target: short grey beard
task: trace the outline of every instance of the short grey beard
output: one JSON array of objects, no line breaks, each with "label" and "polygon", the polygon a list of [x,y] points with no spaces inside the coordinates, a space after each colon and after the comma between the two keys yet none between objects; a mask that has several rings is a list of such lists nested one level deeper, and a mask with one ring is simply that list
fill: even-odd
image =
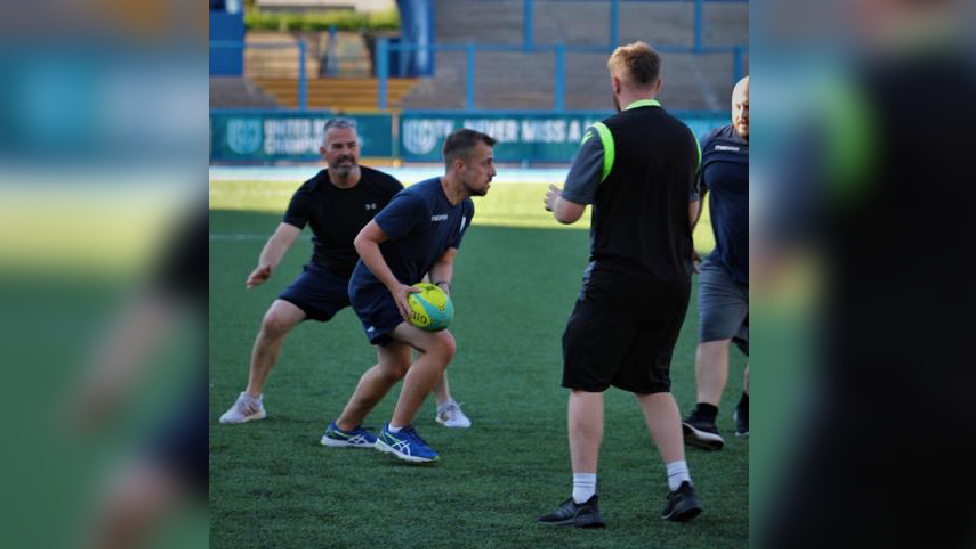
[{"label": "short grey beard", "polygon": [[349,177],[354,170],[355,170],[358,165],[354,164],[349,167],[341,167],[337,166],[332,168],[335,175],[341,179],[345,179]]}]

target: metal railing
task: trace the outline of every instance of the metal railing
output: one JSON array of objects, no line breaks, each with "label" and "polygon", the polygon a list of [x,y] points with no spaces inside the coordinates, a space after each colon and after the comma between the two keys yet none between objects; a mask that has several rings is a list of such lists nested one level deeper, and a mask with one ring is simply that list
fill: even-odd
[{"label": "metal railing", "polygon": [[[423,48],[433,51],[464,51],[466,55],[465,68],[465,110],[476,110],[475,99],[476,82],[475,59],[476,52],[524,52],[525,48],[521,45],[478,43],[474,40],[464,43],[450,43],[440,42],[433,44],[422,45],[406,43],[391,43],[382,38],[377,40],[377,49],[378,109],[387,109],[387,80],[389,76],[388,60],[390,51],[409,51]],[[609,54],[613,50],[609,47],[558,44],[534,45],[531,53],[552,52],[555,57],[553,110],[562,111],[565,107],[565,56],[567,52],[590,53],[604,53]],[[662,53],[678,53],[698,55],[715,54],[731,54],[733,69],[733,82],[738,81],[743,75],[743,58],[748,52],[748,47],[742,46],[710,47],[702,46],[655,46],[655,50]]]},{"label": "metal railing", "polygon": [[[693,42],[692,46],[696,52],[704,51],[704,3],[731,3],[735,2],[748,3],[749,0],[655,0],[662,3],[679,1],[684,2],[691,1],[693,5],[692,23],[693,31]],[[523,0],[523,49],[530,51],[536,49],[534,38],[534,29],[533,10],[534,0]],[[620,44],[620,0],[609,0],[609,48],[613,49]]]},{"label": "metal railing", "polygon": [[240,50],[242,56],[244,50],[249,48],[268,49],[297,49],[298,76],[297,80],[298,102],[298,110],[303,111],[307,109],[307,91],[306,60],[307,48],[304,40],[273,42],[268,42],[250,43],[238,41],[219,40],[221,41],[210,41],[208,46],[212,49],[223,49]]},{"label": "metal railing", "polygon": [[[436,51],[462,51],[466,54],[464,85],[464,109],[471,111],[477,110],[475,99],[476,82],[475,61],[476,52],[527,52],[543,54],[549,52],[554,56],[554,88],[552,109],[562,112],[565,108],[565,56],[567,52],[602,53],[609,54],[620,42],[620,0],[610,0],[610,37],[607,46],[566,44],[536,44],[533,33],[533,0],[523,0],[523,44],[480,43],[473,40],[466,42],[440,42],[419,44],[380,38],[376,38],[375,73],[378,84],[377,108],[384,111],[388,106],[388,81],[391,76],[390,58],[392,53],[399,52],[400,75],[404,74],[410,52],[426,51],[429,56]],[[722,54],[731,55],[733,82],[744,76],[744,58],[749,52],[748,46],[704,46],[704,2],[745,2],[749,0],[680,0],[694,2],[692,22],[693,30],[693,43],[688,46],[654,46],[658,52],[699,55]],[[298,111],[306,111],[308,90],[306,68],[307,47],[303,39],[292,41],[251,43],[234,41],[210,41],[210,48],[226,48],[242,50],[246,48],[297,48],[298,75],[297,79]],[[325,57],[326,69],[323,75],[329,77],[337,76],[336,29],[334,25],[329,31],[328,49]]]},{"label": "metal railing", "polygon": [[[388,82],[390,78],[389,55],[391,51],[409,51],[425,48],[431,51],[465,51],[464,108],[470,111],[477,110],[475,99],[476,82],[475,57],[477,52],[521,52],[525,50],[519,45],[477,43],[473,41],[462,43],[440,43],[421,45],[406,43],[392,43],[380,37],[377,41],[376,72],[378,91],[377,108],[384,111],[388,106]],[[274,42],[248,43],[233,41],[210,41],[210,48],[226,48],[243,50],[247,48],[281,48],[296,49],[298,70],[297,82],[298,110],[305,111],[308,107],[308,87],[306,69],[307,48],[303,40],[292,42]],[[554,56],[554,88],[552,110],[565,111],[565,57],[567,52],[598,53],[610,53],[609,47],[566,45],[561,43],[552,45],[539,45],[534,47],[533,53],[551,52]],[[733,82],[743,77],[743,58],[748,52],[748,47],[741,46],[721,47],[690,47],[662,46],[655,49],[660,52],[701,55],[712,54],[731,54]],[[327,71],[334,71],[335,60],[328,63],[332,68]]]}]

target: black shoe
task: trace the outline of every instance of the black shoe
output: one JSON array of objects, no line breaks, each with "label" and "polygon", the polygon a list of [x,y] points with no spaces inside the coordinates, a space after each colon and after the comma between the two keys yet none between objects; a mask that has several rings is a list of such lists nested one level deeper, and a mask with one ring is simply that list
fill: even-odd
[{"label": "black shoe", "polygon": [[725,443],[719,434],[714,419],[707,419],[700,416],[697,407],[683,423],[684,442],[690,446],[707,450],[719,450],[723,448]]},{"label": "black shoe", "polygon": [[748,399],[744,403],[741,399],[733,412],[733,417],[735,424],[735,435],[738,437],[747,437],[749,434],[749,414]]},{"label": "black shoe", "polygon": [[691,520],[700,514],[703,510],[700,501],[695,495],[691,485],[687,480],[681,483],[678,489],[669,493],[666,506],[662,512],[661,517],[666,520],[677,522],[683,522]]},{"label": "black shoe", "polygon": [[599,498],[595,495],[583,504],[576,504],[572,498],[567,499],[552,513],[540,516],[538,522],[544,524],[558,526],[573,526],[577,528],[605,528],[605,523],[599,512],[597,504]]}]

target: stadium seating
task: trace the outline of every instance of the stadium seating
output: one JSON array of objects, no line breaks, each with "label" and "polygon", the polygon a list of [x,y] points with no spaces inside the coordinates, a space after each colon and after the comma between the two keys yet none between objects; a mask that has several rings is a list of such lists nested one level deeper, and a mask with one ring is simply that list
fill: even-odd
[{"label": "stadium seating", "polygon": [[250,81],[239,77],[219,77],[211,76],[210,81],[210,108],[274,108],[279,106],[275,99],[264,92],[261,88]]},{"label": "stadium seating", "polygon": [[[370,78],[312,78],[308,80],[307,97],[307,108],[330,109],[338,112],[345,111],[367,112],[377,110],[377,80]],[[298,105],[298,91],[297,80],[293,78],[257,78],[253,81],[260,86],[281,105],[294,108]],[[387,108],[395,109],[401,107],[402,99],[417,82],[413,79],[390,79],[387,83]]]},{"label": "stadium seating", "polygon": [[[555,80],[550,75],[554,74],[555,55],[550,52],[505,52],[477,51],[476,56],[476,105],[480,108],[552,108]],[[709,54],[665,53],[663,57],[665,86],[660,96],[663,103],[673,108],[690,109],[724,109],[733,84],[733,64],[730,54]],[[434,0],[436,42],[465,42],[472,39],[482,43],[518,45],[523,41],[522,0],[481,0],[474,2]],[[535,44],[565,44],[600,46],[608,44],[610,15],[607,3],[576,0],[534,0],[533,35]],[[640,39],[658,46],[691,46],[693,42],[693,6],[691,2],[620,2],[620,41],[624,43]],[[605,65],[607,54],[567,52],[565,63],[565,107],[573,109],[604,109],[608,107],[609,95]],[[465,57],[464,52],[437,52],[435,78],[420,83],[404,101],[404,108],[463,108]],[[748,2],[706,2],[704,12],[704,46],[748,45]],[[747,56],[743,61],[743,71],[747,68]]]},{"label": "stadium seating", "polygon": [[[353,32],[341,32],[337,34],[335,78],[319,78],[328,69],[324,63],[328,46],[326,35],[313,33],[249,32],[246,38],[248,46],[244,54],[244,78],[211,78],[211,107],[231,108],[280,106],[294,108],[298,106],[299,85],[298,40],[302,40],[306,46],[305,71],[307,79],[307,108],[326,108],[338,111],[351,110],[362,111],[375,110],[377,106],[377,80],[371,77],[370,58],[363,35]],[[389,79],[387,86],[388,108],[399,108],[403,97],[417,82],[413,79]]]},{"label": "stadium seating", "polygon": [[[307,107],[341,110],[374,110],[377,104],[377,84],[371,73],[370,53],[363,34],[339,32],[336,47],[336,67],[324,67],[328,39],[320,33],[248,32],[243,75],[250,80],[212,79],[211,107],[298,106],[298,39],[306,43],[305,74],[308,79]],[[475,105],[482,109],[551,109],[555,103],[555,54],[550,51],[495,51],[479,48],[475,55]],[[523,42],[523,0],[433,0],[435,16],[435,43],[462,43],[473,39],[478,44],[520,46]],[[672,109],[726,109],[734,78],[732,56],[728,53],[688,53],[664,52],[662,102]],[[552,45],[560,42],[574,46],[604,47],[610,42],[608,3],[582,0],[534,0],[533,35],[535,45]],[[389,78],[387,88],[387,108],[465,108],[466,54],[462,51],[436,51],[434,77],[418,79]],[[693,3],[676,1],[633,1],[620,3],[620,43],[641,39],[660,47],[690,47],[693,43]],[[606,67],[607,51],[565,52],[565,109],[603,110],[610,106]],[[703,46],[748,45],[748,2],[705,2]],[[295,47],[265,47],[271,44],[295,43]],[[743,57],[742,70],[748,73],[748,56]],[[327,69],[337,77],[323,78]]]}]

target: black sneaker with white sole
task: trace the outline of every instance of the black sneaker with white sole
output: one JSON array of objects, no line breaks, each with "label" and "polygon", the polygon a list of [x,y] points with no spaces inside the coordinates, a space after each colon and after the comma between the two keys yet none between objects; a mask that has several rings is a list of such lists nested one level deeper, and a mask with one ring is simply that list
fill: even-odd
[{"label": "black sneaker with white sole", "polygon": [[683,422],[684,444],[697,448],[708,450],[719,450],[723,448],[725,443],[723,438],[719,435],[715,422],[706,420],[698,416],[694,412]]},{"label": "black sneaker with white sole", "polygon": [[749,426],[748,411],[741,411],[737,408],[734,412],[733,416],[735,423],[735,437],[748,437],[749,433]]},{"label": "black sneaker with white sole", "polygon": [[598,497],[594,495],[584,503],[578,504],[571,498],[567,499],[553,512],[539,517],[538,522],[542,524],[557,526],[572,526],[578,528],[605,528],[605,523],[598,509]]},{"label": "black sneaker with white sole", "polygon": [[661,515],[661,519],[677,522],[685,522],[690,520],[701,514],[703,509],[699,499],[695,495],[692,486],[688,481],[683,481],[677,490],[669,492],[666,505]]},{"label": "black sneaker with white sole", "polygon": [[744,399],[739,402],[734,411],[733,416],[735,424],[735,435],[738,437],[748,437],[749,433],[749,413],[748,400]]}]

